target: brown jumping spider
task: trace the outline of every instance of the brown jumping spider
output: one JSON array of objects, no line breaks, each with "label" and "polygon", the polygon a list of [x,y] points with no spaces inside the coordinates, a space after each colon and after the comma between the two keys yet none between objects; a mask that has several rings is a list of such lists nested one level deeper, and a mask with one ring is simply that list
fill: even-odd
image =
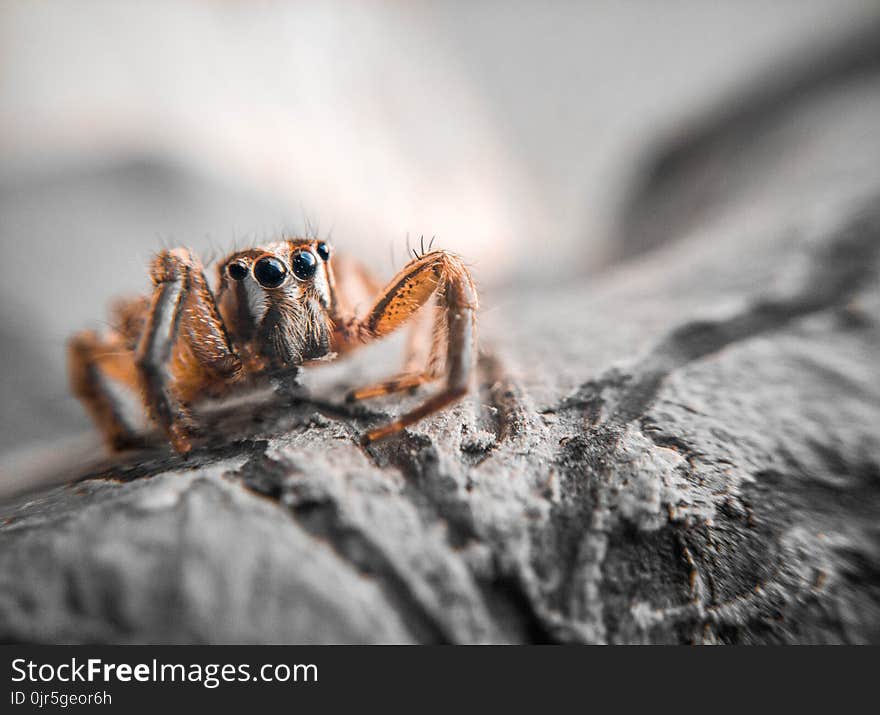
[{"label": "brown jumping spider", "polygon": [[[73,391],[84,404],[112,448],[120,449],[140,443],[134,427],[125,420],[117,392],[107,383],[116,381],[139,394],[150,418],[162,429],[176,452],[189,452],[195,427],[190,407],[201,398],[219,396],[234,386],[297,370],[298,366],[347,354],[364,343],[383,337],[410,321],[414,324],[408,341],[404,371],[397,377],[350,392],[349,399],[361,400],[405,390],[444,377],[444,387],[415,409],[363,435],[366,443],[385,438],[458,400],[468,391],[475,357],[475,316],[478,294],[462,259],[441,249],[417,254],[383,290],[356,261],[335,255],[326,241],[297,237],[233,253],[218,265],[216,291],[210,289],[199,260],[187,249],[164,250],[151,263],[152,297],[124,301],[114,306],[114,328],[104,336],[88,330],[76,334],[69,343],[69,368]],[[357,315],[355,307],[371,305],[364,315]]]}]

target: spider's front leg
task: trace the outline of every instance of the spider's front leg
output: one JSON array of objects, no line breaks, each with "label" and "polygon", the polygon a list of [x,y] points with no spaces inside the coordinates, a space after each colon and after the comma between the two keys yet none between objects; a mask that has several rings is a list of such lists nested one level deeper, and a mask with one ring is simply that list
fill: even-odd
[{"label": "spider's front leg", "polygon": [[442,361],[432,357],[440,354],[443,346],[436,344],[432,345],[432,335],[435,343],[445,338],[445,334],[434,330],[435,324],[443,324],[436,312],[439,308],[431,302],[417,311],[412,317],[404,350],[405,354],[404,366],[402,372],[393,377],[352,390],[347,394],[347,401],[351,402],[375,398],[400,392],[411,391],[421,385],[439,378],[442,367]]},{"label": "spider's front leg", "polygon": [[475,362],[477,294],[472,278],[459,257],[441,250],[426,254],[407,265],[381,294],[366,317],[356,323],[356,329],[361,339],[372,339],[384,337],[412,319],[424,308],[434,317],[432,350],[427,364],[422,371],[410,371],[398,377],[380,384],[352,391],[351,398],[362,399],[409,388],[445,375],[444,388],[420,405],[389,424],[374,429],[365,434],[361,441],[366,444],[388,437],[431,414],[452,404],[468,392]]},{"label": "spider's front leg", "polygon": [[[151,416],[164,430],[176,452],[188,452],[191,447],[191,437],[194,427],[187,405],[195,386],[217,380],[231,380],[241,371],[241,364],[233,349],[199,262],[186,248],[160,252],[153,261],[150,272],[155,287],[147,319],[136,351],[135,360],[143,384],[145,404]],[[175,351],[176,346],[185,349]]]}]

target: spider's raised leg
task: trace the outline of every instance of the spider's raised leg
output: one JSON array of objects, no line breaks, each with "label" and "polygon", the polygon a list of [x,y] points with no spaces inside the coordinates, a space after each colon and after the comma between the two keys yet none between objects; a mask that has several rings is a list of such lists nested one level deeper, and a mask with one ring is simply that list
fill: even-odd
[{"label": "spider's raised leg", "polygon": [[436,346],[432,346],[432,334],[438,333],[434,326],[440,327],[436,306],[428,303],[415,313],[406,344],[404,366],[401,373],[391,378],[350,391],[347,396],[348,402],[374,398],[399,392],[410,390],[440,377],[441,360],[435,359],[437,352]]},{"label": "spider's raised leg", "polygon": [[155,286],[148,314],[136,352],[136,364],[140,372],[146,406],[152,418],[163,428],[176,451],[185,452],[191,448],[190,439],[194,426],[186,405],[197,394],[198,387],[213,379],[229,379],[241,370],[240,361],[234,353],[214,299],[203,274],[200,262],[186,249],[176,249],[158,254],[151,266],[151,277]]},{"label": "spider's raised leg", "polygon": [[408,386],[445,374],[444,385],[440,392],[427,399],[424,403],[389,424],[372,430],[364,435],[363,442],[369,443],[389,436],[460,399],[468,390],[475,360],[475,315],[477,307],[476,291],[467,269],[458,257],[441,250],[429,253],[409,263],[382,293],[368,314],[356,326],[362,340],[384,337],[412,319],[433,297],[436,301],[433,350],[429,364],[422,373],[410,373],[383,384],[354,391],[355,396],[371,396],[388,393],[395,386]]},{"label": "spider's raised leg", "polygon": [[138,379],[133,353],[120,335],[116,334],[102,340],[95,331],[83,331],[73,336],[68,345],[68,364],[70,381],[73,393],[83,402],[111,449],[119,450],[143,445],[143,441],[137,433],[136,426],[129,422],[119,394],[112,389],[110,383],[118,383],[138,393]]}]

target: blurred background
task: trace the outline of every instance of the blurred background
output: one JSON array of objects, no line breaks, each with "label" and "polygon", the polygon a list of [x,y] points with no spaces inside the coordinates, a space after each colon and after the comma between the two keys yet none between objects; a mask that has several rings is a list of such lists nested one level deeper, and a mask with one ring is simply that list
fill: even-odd
[{"label": "blurred background", "polygon": [[707,2],[289,2],[215,0],[51,2],[5,0],[0,4],[0,247],[6,263],[0,287],[0,388],[0,455],[24,450],[44,436],[76,433],[89,425],[84,413],[68,394],[64,366],[64,340],[76,329],[101,326],[111,297],[148,289],[146,266],[152,252],[166,245],[188,245],[207,258],[284,231],[302,232],[307,222],[387,277],[404,262],[406,236],[436,235],[440,245],[466,255],[492,309],[493,290],[589,278],[620,253],[620,204],[638,176],[646,153],[722,102],[809,58],[861,26],[880,20],[877,0],[798,0]]}]

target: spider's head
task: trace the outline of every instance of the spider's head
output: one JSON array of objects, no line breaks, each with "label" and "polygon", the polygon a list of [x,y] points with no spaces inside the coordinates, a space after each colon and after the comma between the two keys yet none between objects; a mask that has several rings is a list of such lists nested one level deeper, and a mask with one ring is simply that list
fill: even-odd
[{"label": "spider's head", "polygon": [[331,251],[325,240],[291,239],[237,252],[229,256],[218,267],[219,275],[218,302],[223,319],[234,341],[240,345],[248,344],[274,368],[294,365],[323,356],[329,351],[330,313],[333,303],[333,278],[329,263]]}]

